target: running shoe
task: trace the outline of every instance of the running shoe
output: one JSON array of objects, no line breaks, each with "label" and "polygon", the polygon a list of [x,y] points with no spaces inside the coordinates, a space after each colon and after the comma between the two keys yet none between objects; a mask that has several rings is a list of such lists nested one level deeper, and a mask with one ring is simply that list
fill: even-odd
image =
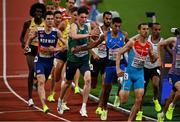
[{"label": "running shoe", "polygon": [[102,108],[100,107],[98,107],[95,112],[96,114],[101,115],[102,113]]},{"label": "running shoe", "polygon": [[43,111],[44,113],[48,113],[50,111],[47,105],[43,105]]},{"label": "running shoe", "polygon": [[65,102],[61,104],[63,105],[62,106],[63,110],[70,110],[70,109]]},{"label": "running shoe", "polygon": [[75,94],[80,93],[80,90],[78,86],[76,86],[74,90],[74,92]]},{"label": "running shoe", "polygon": [[62,104],[63,104],[62,100],[58,99],[58,101],[57,110],[59,114],[63,114],[64,110]]},{"label": "running shoe", "polygon": [[54,96],[55,94],[55,92],[52,92],[48,97],[48,101],[51,102],[55,102]]},{"label": "running shoe", "polygon": [[48,80],[51,80],[52,79],[52,75],[50,74],[48,78]]},{"label": "running shoe", "polygon": [[33,99],[31,97],[28,101],[28,106],[31,107],[34,105]]},{"label": "running shoe", "polygon": [[161,110],[161,105],[160,105],[158,100],[157,99],[155,100],[153,99],[154,104],[155,106],[155,110],[158,112],[162,111]]},{"label": "running shoe", "polygon": [[108,111],[103,109],[103,110],[100,117],[101,120],[107,120],[107,113]]},{"label": "running shoe", "polygon": [[114,105],[115,107],[119,107],[120,103],[120,101],[119,96],[115,96]]},{"label": "running shoe", "polygon": [[136,119],[134,120],[138,121],[141,121],[142,119],[143,111],[138,111],[138,113],[136,115]]},{"label": "running shoe", "polygon": [[81,108],[80,113],[82,117],[88,117],[87,112],[88,111],[84,108]]},{"label": "running shoe", "polygon": [[172,120],[173,115],[174,107],[171,106],[171,104],[168,108],[167,112],[166,113],[166,117],[168,120]]},{"label": "running shoe", "polygon": [[162,113],[158,113],[157,116],[157,122],[164,122],[164,117],[160,114]]}]

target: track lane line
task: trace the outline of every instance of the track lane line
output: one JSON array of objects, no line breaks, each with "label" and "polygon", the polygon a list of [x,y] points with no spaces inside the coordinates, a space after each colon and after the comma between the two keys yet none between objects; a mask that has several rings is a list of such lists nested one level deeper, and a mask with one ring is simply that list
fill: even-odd
[{"label": "track lane line", "polygon": [[[7,88],[18,98],[22,101],[26,103],[27,105],[28,103],[28,102],[18,94],[14,91],[8,83],[7,76],[7,68],[6,70],[7,66],[6,68],[7,64],[6,59],[7,58],[6,45],[6,35],[7,37],[6,32],[7,32],[6,29],[6,0],[2,0],[2,4],[3,18],[3,65],[2,63],[3,67],[3,80]],[[46,114],[54,117],[60,120],[67,121],[65,122],[69,122],[71,121],[64,118],[60,117],[54,114],[49,112],[49,113]],[[35,108],[40,111],[44,111],[42,109],[36,106],[32,106]]]}]

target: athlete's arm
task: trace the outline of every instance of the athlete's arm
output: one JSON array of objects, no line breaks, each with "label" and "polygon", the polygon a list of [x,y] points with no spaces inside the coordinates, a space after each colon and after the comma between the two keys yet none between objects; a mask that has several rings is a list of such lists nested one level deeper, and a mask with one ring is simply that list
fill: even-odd
[{"label": "athlete's arm", "polygon": [[159,66],[162,66],[161,51],[161,47],[171,45],[175,46],[174,45],[175,43],[177,38],[175,37],[169,37],[169,38],[162,41],[158,43],[158,58]]},{"label": "athlete's arm", "polygon": [[101,35],[101,36],[98,40],[89,42],[87,45],[82,46],[78,47],[78,46],[71,48],[71,51],[74,53],[76,53],[80,51],[83,51],[91,49],[97,46],[103,42],[105,38],[105,35]]},{"label": "athlete's arm", "polygon": [[21,48],[23,48],[24,50],[25,44],[25,36],[30,25],[31,21],[30,20],[25,22],[24,23],[23,28],[21,33],[20,40],[21,44]]},{"label": "athlete's arm", "polygon": [[60,42],[61,41],[63,44],[63,46],[59,47],[57,42],[56,51],[61,51],[62,52],[66,50],[67,48],[67,41],[62,37],[62,33],[59,31],[57,31],[57,35]]},{"label": "athlete's arm", "polygon": [[78,34],[77,29],[77,25],[74,23],[72,23],[70,29],[70,34],[69,35],[72,39],[77,40],[84,39],[85,38],[89,38],[90,36],[90,34]]},{"label": "athlete's arm", "polygon": [[125,52],[129,51],[132,47],[133,46],[134,40],[131,40],[126,43],[128,44],[126,44],[121,48],[120,48],[116,57],[116,67],[117,75],[120,77],[124,75],[124,73],[125,72],[121,71],[120,67],[120,63],[121,57]]},{"label": "athlete's arm", "polygon": [[29,45],[33,39],[37,37],[37,28],[33,29],[32,28],[28,34],[28,37],[25,43],[25,48],[23,49],[27,50],[29,47]]},{"label": "athlete's arm", "polygon": [[153,49],[151,44],[149,50],[149,55],[151,63],[154,63],[158,58],[158,56],[154,54]]}]

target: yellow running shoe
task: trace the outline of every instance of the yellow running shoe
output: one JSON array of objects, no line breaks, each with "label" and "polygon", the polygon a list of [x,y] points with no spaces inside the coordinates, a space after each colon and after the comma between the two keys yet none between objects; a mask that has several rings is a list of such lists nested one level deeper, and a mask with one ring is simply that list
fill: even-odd
[{"label": "yellow running shoe", "polygon": [[120,99],[119,96],[115,96],[114,105],[115,107],[119,107],[120,103]]},{"label": "yellow running shoe", "polygon": [[158,100],[157,99],[155,100],[153,99],[154,104],[155,106],[155,110],[158,112],[162,111],[161,110],[161,105],[160,105]]},{"label": "yellow running shoe", "polygon": [[103,110],[100,117],[101,120],[107,120],[107,115],[108,111],[103,109]]},{"label": "yellow running shoe", "polygon": [[50,102],[55,102],[54,96],[55,94],[55,92],[52,92],[48,97],[47,101],[48,100]]},{"label": "yellow running shoe", "polygon": [[74,92],[75,94],[80,93],[80,90],[78,86],[76,86],[74,90],[76,90]]},{"label": "yellow running shoe", "polygon": [[164,117],[160,114],[162,113],[158,113],[157,116],[157,122],[164,122]]},{"label": "yellow running shoe", "polygon": [[143,111],[138,111],[138,113],[136,115],[136,119],[134,120],[138,121],[141,121],[142,119]]},{"label": "yellow running shoe", "polygon": [[43,111],[44,113],[48,113],[50,111],[47,105],[43,105]]},{"label": "yellow running shoe", "polygon": [[101,115],[102,113],[102,108],[100,107],[98,107],[95,112],[96,114]]},{"label": "yellow running shoe", "polygon": [[171,104],[168,108],[167,112],[166,113],[166,117],[168,120],[172,120],[173,115],[174,107],[171,106]]}]

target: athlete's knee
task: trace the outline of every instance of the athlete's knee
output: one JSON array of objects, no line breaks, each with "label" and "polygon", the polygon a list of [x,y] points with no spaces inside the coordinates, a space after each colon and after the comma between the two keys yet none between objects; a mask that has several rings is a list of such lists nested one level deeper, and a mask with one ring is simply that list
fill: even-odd
[{"label": "athlete's knee", "polygon": [[138,97],[136,98],[135,99],[135,104],[136,106],[140,106],[142,101],[142,97]]},{"label": "athlete's knee", "polygon": [[121,90],[120,91],[119,93],[120,99],[121,104],[124,104],[128,102],[128,94],[123,93],[126,92]]}]

